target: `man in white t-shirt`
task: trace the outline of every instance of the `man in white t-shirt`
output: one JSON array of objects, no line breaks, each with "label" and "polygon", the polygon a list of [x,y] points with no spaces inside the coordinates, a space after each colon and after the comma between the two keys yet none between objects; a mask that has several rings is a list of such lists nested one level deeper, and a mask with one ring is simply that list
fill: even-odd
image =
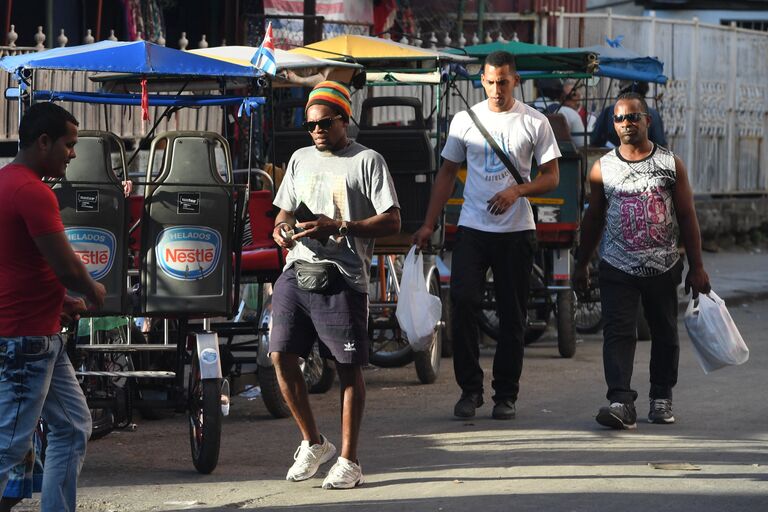
[{"label": "man in white t-shirt", "polygon": [[[555,189],[559,182],[558,158],[560,154],[551,126],[543,114],[513,98],[513,90],[520,82],[513,55],[507,52],[494,52],[485,59],[482,81],[488,99],[471,107],[481,122],[516,167],[525,183],[518,185],[510,171],[498,157],[467,112],[459,112],[453,119],[442,155],[444,160],[436,178],[423,226],[414,234],[414,243],[423,247],[431,237],[443,206],[451,195],[461,163],[466,159],[468,168],[456,242],[452,257],[451,290],[455,377],[463,392],[454,409],[454,415],[461,418],[472,417],[483,402],[483,373],[479,363],[478,318],[487,269],[492,268],[500,323],[500,334],[494,359],[492,386],[494,390],[493,419],[510,419],[514,417],[522,365],[529,282],[536,246],[535,223],[528,196],[540,195]],[[534,156],[538,164],[536,180],[529,179]]]}]

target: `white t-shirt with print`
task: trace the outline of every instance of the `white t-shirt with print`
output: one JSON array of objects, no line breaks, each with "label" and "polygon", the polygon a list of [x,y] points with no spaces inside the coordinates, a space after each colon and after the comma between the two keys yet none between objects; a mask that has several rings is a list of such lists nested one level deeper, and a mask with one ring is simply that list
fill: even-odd
[{"label": "white t-shirt with print", "polygon": [[[473,229],[498,233],[522,231],[536,229],[529,201],[525,198],[518,199],[507,211],[500,215],[491,215],[487,209],[487,201],[497,193],[517,183],[514,178],[478,129],[466,111],[456,113],[451,123],[446,143],[441,154],[443,158],[459,164],[467,159],[467,175],[464,188],[464,200],[458,224]],[[561,156],[552,128],[544,115],[519,101],[515,102],[510,110],[503,112],[490,111],[487,100],[472,107],[483,125],[514,164],[524,181],[529,182],[533,157],[539,165],[546,163]]]}]

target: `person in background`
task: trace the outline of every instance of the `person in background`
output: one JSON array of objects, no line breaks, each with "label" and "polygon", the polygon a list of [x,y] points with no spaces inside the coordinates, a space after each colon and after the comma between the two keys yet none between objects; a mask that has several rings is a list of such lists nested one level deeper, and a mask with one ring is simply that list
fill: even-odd
[{"label": "person in background", "polygon": [[563,91],[561,97],[561,106],[556,112],[564,116],[568,125],[573,143],[578,147],[587,145],[588,138],[587,134],[594,128],[595,117],[587,113],[582,104],[582,87],[578,87],[575,80],[566,80],[563,86]]},{"label": "person in background", "polygon": [[599,273],[600,294],[604,324],[603,360],[609,405],[600,409],[596,417],[598,424],[616,429],[635,429],[637,416],[634,403],[639,395],[631,386],[637,335],[637,311],[641,300],[651,333],[650,385],[648,422],[660,424],[675,423],[672,407],[672,390],[678,379],[679,345],[677,327],[678,303],[677,288],[682,279],[683,263],[678,251],[678,240],[682,239],[689,266],[685,282],[686,293],[691,289],[694,297],[710,291],[709,278],[704,269],[701,254],[701,239],[691,188],[683,162],[669,150],[648,140],[650,113],[644,98],[635,92],[619,95],[612,122],[621,144],[594,164],[590,172],[591,197],[581,228],[581,242],[573,278],[575,290],[582,291],[588,287],[588,264],[601,237]]},{"label": "person in background", "polygon": [[530,106],[542,113],[551,113],[556,112],[560,105],[559,101],[562,94],[563,85],[560,79],[536,79],[535,86],[539,95]]},{"label": "person in background", "polygon": [[[612,147],[618,147],[620,144],[620,139],[614,127],[613,119],[615,104],[607,107],[602,111],[595,122],[590,141],[590,146],[601,147],[605,146]],[[648,112],[650,116],[648,120],[649,122],[648,137],[651,142],[660,146],[667,147],[667,142],[662,119],[658,111],[653,108],[649,107]],[[645,98],[649,90],[649,86],[647,82],[641,82],[624,80],[620,82],[620,95],[632,92],[636,93]]]}]

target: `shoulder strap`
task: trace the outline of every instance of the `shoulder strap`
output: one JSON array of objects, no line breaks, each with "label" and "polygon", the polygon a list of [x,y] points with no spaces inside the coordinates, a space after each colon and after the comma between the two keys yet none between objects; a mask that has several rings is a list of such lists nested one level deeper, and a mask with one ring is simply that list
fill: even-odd
[{"label": "shoulder strap", "polygon": [[498,157],[505,165],[512,175],[518,184],[522,185],[524,181],[519,172],[515,166],[486,129],[472,109],[468,108],[466,111],[479,130],[485,138]]}]

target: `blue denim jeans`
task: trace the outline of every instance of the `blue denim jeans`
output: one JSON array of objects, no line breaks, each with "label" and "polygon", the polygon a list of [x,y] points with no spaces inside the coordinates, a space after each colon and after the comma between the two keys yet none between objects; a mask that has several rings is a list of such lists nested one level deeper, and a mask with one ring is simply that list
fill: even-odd
[{"label": "blue denim jeans", "polygon": [[66,352],[64,341],[60,335],[46,336],[0,337],[0,490],[5,488],[10,468],[22,461],[30,447],[32,436],[40,415],[46,420],[49,430],[42,489],[41,512],[75,512],[77,479],[84,460],[86,446],[91,430],[91,418],[86,401]]}]

